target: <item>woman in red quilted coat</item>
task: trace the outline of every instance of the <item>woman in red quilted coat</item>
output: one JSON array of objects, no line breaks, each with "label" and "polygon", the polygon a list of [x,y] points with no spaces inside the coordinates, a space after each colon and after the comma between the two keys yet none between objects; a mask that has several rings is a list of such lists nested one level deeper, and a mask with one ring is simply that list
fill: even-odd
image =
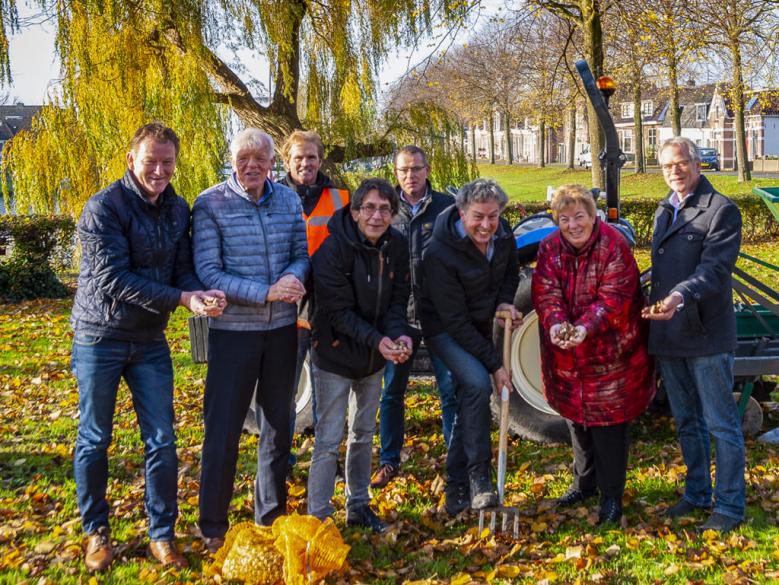
[{"label": "woman in red quilted coat", "polygon": [[579,185],[565,185],[555,191],[551,204],[553,217],[560,229],[541,241],[532,283],[533,303],[539,318],[543,383],[547,400],[568,422],[574,453],[574,480],[570,488],[557,502],[561,507],[577,504],[600,492],[599,522],[618,523],[622,514],[621,506],[625,483],[629,441],[628,424],[645,410],[655,391],[653,363],[647,352],[647,325],[639,316],[643,305],[638,268],[627,243],[619,232],[597,217],[595,203],[589,191]]}]

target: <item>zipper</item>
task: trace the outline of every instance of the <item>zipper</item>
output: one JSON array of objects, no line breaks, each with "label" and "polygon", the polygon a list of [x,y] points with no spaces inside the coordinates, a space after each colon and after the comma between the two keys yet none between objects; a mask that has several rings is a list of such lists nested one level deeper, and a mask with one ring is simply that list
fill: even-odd
[{"label": "zipper", "polygon": [[[373,324],[374,328],[377,328],[381,303],[381,298],[383,286],[384,258],[382,250],[378,250],[378,282],[376,306],[375,307]],[[370,363],[372,367],[375,356],[376,350],[372,348],[371,350],[369,363]],[[370,272],[369,274],[369,282],[370,280]]]},{"label": "zipper", "polygon": [[[264,253],[269,282],[272,277],[272,274],[270,262],[270,253],[268,243],[267,235],[264,222],[262,215],[261,208],[257,205],[257,214],[260,222],[262,235],[266,253]],[[268,314],[267,323],[271,324],[273,312],[273,302],[268,303]]]}]

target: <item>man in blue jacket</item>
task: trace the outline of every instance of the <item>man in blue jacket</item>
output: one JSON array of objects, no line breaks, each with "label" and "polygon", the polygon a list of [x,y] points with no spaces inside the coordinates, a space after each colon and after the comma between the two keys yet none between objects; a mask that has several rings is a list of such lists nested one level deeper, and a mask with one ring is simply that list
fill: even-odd
[{"label": "man in blue jacket", "polygon": [[699,529],[725,533],[735,528],[743,521],[745,508],[745,450],[738,410],[732,394],[736,328],[732,297],[731,274],[736,262],[741,240],[741,215],[734,203],[717,192],[702,174],[698,147],[687,138],[677,137],[664,142],[658,156],[665,180],[671,190],[668,197],[661,201],[655,216],[652,248],[651,307],[644,310],[644,317],[651,319],[649,349],[656,356],[674,418],[687,472],[685,491],[681,500],[667,510],[667,516],[674,518],[712,507],[712,484],[710,472],[710,434],[714,439],[716,454],[716,484],[713,494],[713,510],[710,517]]},{"label": "man in blue jacket", "polygon": [[260,437],[257,449],[257,470],[254,502],[256,523],[269,526],[275,518],[286,513],[286,476],[291,444],[290,415],[297,351],[296,304],[305,293],[304,285],[310,266],[300,199],[294,191],[267,178],[274,159],[274,144],[271,137],[257,129],[247,128],[236,135],[230,145],[233,172],[227,180],[204,191],[193,204],[193,249],[197,275],[205,283],[224,291],[230,304],[222,316],[209,322],[209,354],[204,403],[205,432],[201,468],[199,524],[208,550],[213,553],[222,546],[228,527],[228,510],[233,491],[241,429],[256,386],[254,403]]},{"label": "man in blue jacket", "polygon": [[108,472],[107,449],[111,441],[116,396],[120,378],[124,378],[130,390],[145,449],[146,510],[149,518],[150,553],[163,564],[183,568],[187,563],[174,544],[174,528],[177,516],[177,463],[173,403],[173,372],[169,349],[164,333],[170,313],[180,305],[199,315],[219,316],[225,303],[222,291],[205,291],[193,271],[190,248],[188,204],[170,186],[179,149],[179,139],[173,131],[157,122],[141,127],[133,137],[127,157],[128,169],[123,178],[92,197],[86,204],[77,226],[82,248],[81,266],[71,320],[74,331],[72,367],[78,382],[80,418],[74,457],[74,472],[79,510],[85,530],[89,536],[85,560],[88,571],[103,571],[113,559],[109,530],[106,491]]},{"label": "man in blue jacket", "polygon": [[[399,210],[393,221],[393,226],[407,238],[409,251],[411,287],[408,309],[408,322],[419,331],[419,306],[422,287],[422,257],[432,238],[434,223],[439,214],[455,202],[452,196],[434,191],[428,179],[430,168],[425,152],[417,146],[409,145],[398,150],[395,155],[394,170],[397,181],[396,191],[399,197]],[[387,363],[384,374],[384,383],[380,406],[380,439],[381,445],[379,467],[372,479],[371,486],[375,488],[385,487],[400,472],[401,450],[404,441],[405,395],[413,361],[413,357],[402,364]],[[435,353],[428,351],[438,386],[441,404],[443,437],[445,444],[449,444],[457,406],[452,375],[444,363]]]}]

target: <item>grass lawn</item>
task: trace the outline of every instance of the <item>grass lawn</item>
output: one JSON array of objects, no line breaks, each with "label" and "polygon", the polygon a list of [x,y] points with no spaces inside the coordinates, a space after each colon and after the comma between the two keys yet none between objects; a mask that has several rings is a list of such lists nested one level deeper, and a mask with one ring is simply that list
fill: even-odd
[{"label": "grass lawn", "polygon": [[[634,427],[623,529],[596,527],[597,502],[562,513],[550,508],[550,499],[562,494],[571,480],[569,448],[510,440],[507,493],[509,505],[518,506],[523,517],[518,541],[476,534],[474,517],[451,519],[442,512],[445,458],[436,393],[427,382],[415,381],[409,393],[403,475],[384,490],[372,493],[377,511],[393,523],[390,532],[380,537],[345,527],[342,484],[338,486],[336,523],[351,548],[348,572],[330,582],[399,583],[691,583],[770,583],[779,580],[779,459],[778,449],[747,440],[747,523],[723,540],[710,533],[699,537],[693,529],[702,516],[672,524],[663,518],[664,507],[680,496],[685,471],[668,416],[644,415]],[[181,573],[163,572],[146,559],[146,522],[143,510],[143,452],[127,388],[121,387],[117,408],[108,493],[117,558],[110,572],[91,580],[81,562],[84,541],[75,504],[72,456],[78,417],[77,388],[68,367],[71,335],[67,322],[71,299],[0,305],[0,583],[193,583],[208,582],[202,572],[207,562],[196,530],[202,420],[201,411],[205,366],[191,364],[184,311],[175,313],[169,333],[176,374],[176,405],[180,463],[178,536],[192,568]],[[251,521],[255,437],[243,436],[231,521]],[[289,510],[303,513],[312,438],[296,437],[299,462],[290,481]],[[772,247],[750,247],[748,251],[776,261]],[[646,264],[646,254],[639,251],[639,262]]]},{"label": "grass lawn", "polygon": [[[527,201],[541,201],[545,199],[548,185],[555,187],[569,183],[580,183],[588,186],[592,184],[591,171],[578,169],[569,171],[559,164],[543,168],[527,165],[500,165],[478,164],[480,176],[497,180],[512,200]],[[624,168],[621,176],[620,193],[621,197],[663,197],[668,190],[660,173],[654,172],[642,175],[635,175],[630,168]],[[738,184],[736,176],[729,176],[714,172],[706,173],[713,186],[725,195],[733,195],[751,193],[752,187],[779,186],[779,179],[756,179],[746,184]]]}]

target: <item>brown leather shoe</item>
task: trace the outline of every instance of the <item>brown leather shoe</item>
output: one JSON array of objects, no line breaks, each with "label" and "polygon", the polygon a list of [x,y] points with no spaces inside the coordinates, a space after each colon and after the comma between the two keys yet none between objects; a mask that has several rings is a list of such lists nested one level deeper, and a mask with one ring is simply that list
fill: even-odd
[{"label": "brown leather shoe", "polygon": [[149,547],[149,551],[154,558],[161,563],[163,567],[172,566],[178,569],[185,569],[188,565],[186,560],[178,550],[174,541],[160,540],[158,541],[151,541]]},{"label": "brown leather shoe", "polygon": [[205,537],[204,540],[205,546],[209,553],[213,555],[223,546],[225,541],[223,537]]},{"label": "brown leather shoe", "polygon": [[371,479],[370,487],[374,488],[383,488],[393,479],[399,474],[399,466],[387,463],[380,466],[380,467]]},{"label": "brown leather shoe", "polygon": [[110,538],[110,532],[108,526],[103,526],[88,535],[88,540],[85,557],[85,566],[89,572],[101,572],[108,568],[112,561],[113,555]]}]

